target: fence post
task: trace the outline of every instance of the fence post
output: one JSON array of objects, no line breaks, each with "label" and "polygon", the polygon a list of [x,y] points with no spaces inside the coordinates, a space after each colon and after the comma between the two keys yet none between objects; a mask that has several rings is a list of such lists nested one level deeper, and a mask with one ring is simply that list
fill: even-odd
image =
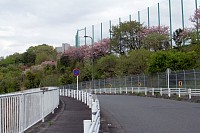
[{"label": "fence post", "polygon": [[120,88],[120,95],[122,93],[121,86]]},{"label": "fence post", "polygon": [[127,93],[127,86],[126,88],[126,95]]},{"label": "fence post", "polygon": [[92,122],[90,121],[92,120],[83,120],[84,128],[84,133],[88,133]]},{"label": "fence post", "polygon": [[44,122],[44,91],[43,89],[42,98],[42,122]]},{"label": "fence post", "polygon": [[168,97],[171,97],[171,90],[172,89],[168,88]]},{"label": "fence post", "polygon": [[83,89],[81,95],[82,93],[82,102],[84,102],[84,92]]},{"label": "fence post", "polygon": [[[2,111],[1,113],[2,108],[0,110],[0,133],[2,130],[1,126],[2,128]],[[2,107],[1,102],[2,102],[2,99],[0,97],[0,107]]]},{"label": "fence post", "polygon": [[138,93],[140,93],[140,88],[138,86]]},{"label": "fence post", "polygon": [[100,90],[100,95],[101,93],[101,88]]},{"label": "fence post", "polygon": [[133,86],[132,88],[132,95],[133,93]]},{"label": "fence post", "polygon": [[160,88],[160,96],[162,96],[163,92],[162,93],[162,88]]},{"label": "fence post", "polygon": [[178,88],[179,90],[178,89],[179,93],[179,98],[181,94],[180,93],[180,88]]},{"label": "fence post", "polygon": [[152,88],[152,96],[154,96],[154,88]]},{"label": "fence post", "polygon": [[84,103],[87,104],[87,94],[88,93],[84,92]]},{"label": "fence post", "polygon": [[145,95],[147,95],[147,87],[145,87]]},{"label": "fence post", "polygon": [[110,89],[110,95],[111,93],[111,87]]},{"label": "fence post", "polygon": [[191,89],[190,88],[188,89],[189,99],[191,99]]},{"label": "fence post", "polygon": [[[20,110],[19,114],[20,112],[19,116],[19,120],[20,124],[19,129],[20,127],[20,132],[23,133],[24,131],[24,122],[25,124],[24,120],[24,116],[25,112],[24,113],[25,109],[24,111],[25,107],[24,108],[25,104],[25,100],[24,99],[25,97],[23,93],[22,94],[20,97],[20,108],[19,112]],[[42,105],[42,101],[41,99],[41,103]],[[3,101],[5,102],[5,100]],[[3,104],[5,105],[5,103]],[[42,108],[41,109],[42,111]]]},{"label": "fence post", "polygon": [[115,95],[117,92],[116,91],[116,87],[115,90]]},{"label": "fence post", "polygon": [[92,103],[91,101],[92,105],[91,107],[92,109],[92,122],[96,121],[95,120],[95,117],[98,110],[97,105],[96,96],[94,94],[91,99]]},{"label": "fence post", "polygon": [[92,105],[92,101],[91,94],[89,94],[88,97],[88,105],[91,110]]}]

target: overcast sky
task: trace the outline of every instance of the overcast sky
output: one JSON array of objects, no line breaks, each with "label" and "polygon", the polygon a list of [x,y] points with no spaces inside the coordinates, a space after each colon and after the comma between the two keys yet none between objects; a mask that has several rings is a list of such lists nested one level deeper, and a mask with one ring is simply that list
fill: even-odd
[{"label": "overcast sky", "polygon": [[13,54],[16,52],[20,53],[24,52],[31,46],[35,46],[41,44],[48,44],[58,48],[63,43],[69,43],[72,45],[74,45],[76,30],[85,27],[89,26],[121,17],[126,16],[130,14],[137,13],[137,11],[145,9],[149,6],[155,5],[159,2],[165,1],[167,0],[70,0],[7,0],[0,0],[0,56],[5,56]]}]

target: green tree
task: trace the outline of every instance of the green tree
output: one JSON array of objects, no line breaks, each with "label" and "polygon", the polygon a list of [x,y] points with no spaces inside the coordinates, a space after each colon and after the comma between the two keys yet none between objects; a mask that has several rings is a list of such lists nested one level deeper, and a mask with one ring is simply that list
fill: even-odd
[{"label": "green tree", "polygon": [[130,21],[128,22],[120,23],[120,24],[116,26],[112,26],[112,35],[111,46],[111,50],[119,54],[125,54],[127,51],[136,49],[140,49],[141,47],[142,32],[144,28],[141,26],[143,25],[138,22],[134,21]]},{"label": "green tree", "polygon": [[115,70],[117,63],[117,57],[113,55],[108,55],[106,56],[101,58],[96,62],[95,67],[96,73],[98,76],[96,77],[101,78],[105,78],[112,77],[116,76]]},{"label": "green tree", "polygon": [[194,52],[190,52],[186,53],[185,52],[169,51],[160,51],[155,53],[151,56],[151,60],[149,64],[149,69],[148,67],[149,72],[153,73],[160,72],[165,72],[167,68],[169,68],[173,70],[185,70],[192,69],[194,67],[195,63],[195,54]]},{"label": "green tree", "polygon": [[133,50],[129,52],[127,59],[128,65],[127,64],[128,70],[128,75],[134,74],[138,74],[142,73],[147,72],[149,60],[150,60],[150,56],[152,52],[147,51],[147,50],[142,49],[140,50]]},{"label": "green tree", "polygon": [[28,52],[24,52],[23,55],[22,59],[23,58],[22,60],[24,64],[28,66],[35,65],[36,54],[32,52],[26,51]]},{"label": "green tree", "polygon": [[27,51],[27,52],[32,53],[36,54],[35,55],[35,62],[36,64],[40,64],[44,61],[49,60],[56,60],[56,54],[57,56],[56,50],[52,47],[54,46],[50,46],[46,44],[41,44],[43,45],[33,46],[28,48]]}]

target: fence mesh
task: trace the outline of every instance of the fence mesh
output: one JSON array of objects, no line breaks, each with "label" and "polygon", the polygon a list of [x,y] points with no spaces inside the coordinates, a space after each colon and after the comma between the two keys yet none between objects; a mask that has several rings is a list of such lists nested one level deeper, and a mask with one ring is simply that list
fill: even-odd
[{"label": "fence mesh", "polygon": [[[200,89],[200,70],[198,70],[192,69],[194,70],[190,70],[184,71],[186,70],[178,71],[173,71],[169,72],[169,74],[166,72],[162,73],[146,74],[132,75],[130,76],[118,77],[103,79],[97,79],[93,81],[94,83],[94,89],[106,88],[110,88],[129,87],[142,87],[161,88],[184,88],[189,89],[187,88],[196,89]],[[92,81],[87,81],[83,82],[79,82],[79,89],[91,89],[92,87]],[[65,88],[70,89],[77,89],[77,84],[75,83],[73,84],[71,84],[65,85]]]},{"label": "fence mesh", "polygon": [[160,26],[164,25],[169,27],[169,30],[172,46],[174,43],[172,39],[172,35],[175,30],[179,28],[181,28],[181,29],[194,27],[192,22],[190,21],[190,17],[192,17],[199,6],[199,1],[197,0],[164,0],[159,3],[153,6],[152,6],[140,11],[132,13],[129,15],[122,17],[117,18],[113,20],[109,20],[105,22],[99,22],[99,24],[92,25],[87,27],[80,27],[80,29],[85,29],[83,30],[77,30],[78,36],[78,40],[76,40],[76,44],[78,41],[78,45],[91,44],[90,39],[83,38],[85,35],[93,37],[94,41],[95,42],[100,41],[104,38],[110,38],[112,37],[111,33],[112,29],[112,26],[116,26],[117,25],[121,22],[134,21],[140,22],[144,26],[149,27],[156,26]]}]

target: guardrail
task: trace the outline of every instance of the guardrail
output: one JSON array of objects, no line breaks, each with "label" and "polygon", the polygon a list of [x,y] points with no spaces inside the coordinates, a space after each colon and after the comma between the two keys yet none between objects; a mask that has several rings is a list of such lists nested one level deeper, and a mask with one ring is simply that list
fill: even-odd
[{"label": "guardrail", "polygon": [[60,95],[63,96],[67,96],[78,100],[84,102],[90,109],[91,107],[92,116],[92,120],[85,120],[83,121],[84,125],[84,133],[97,133],[99,132],[100,124],[100,109],[99,100],[98,100],[96,95],[90,93],[92,92],[88,91],[87,93],[87,90],[80,90],[80,91],[68,89],[61,88],[60,91]]},{"label": "guardrail", "polygon": [[111,88],[95,89],[93,90],[95,94],[121,94],[140,93],[144,93],[146,95],[150,93],[150,94],[154,96],[156,92],[157,93],[158,93],[162,96],[163,94],[167,94],[170,98],[171,96],[171,94],[175,94],[179,97],[183,96],[188,95],[188,98],[191,99],[193,95],[194,96],[200,96],[200,89],[192,89],[188,88],[190,89],[182,88],[155,88],[139,87],[122,87],[120,88]]},{"label": "guardrail", "polygon": [[40,121],[41,119],[44,123],[44,117],[48,115],[50,112],[54,113],[54,109],[58,107],[59,103],[59,89],[56,87],[48,87],[44,88],[39,88],[28,90],[21,92],[12,93],[1,95],[0,96],[0,133],[22,133],[33,125]]}]

